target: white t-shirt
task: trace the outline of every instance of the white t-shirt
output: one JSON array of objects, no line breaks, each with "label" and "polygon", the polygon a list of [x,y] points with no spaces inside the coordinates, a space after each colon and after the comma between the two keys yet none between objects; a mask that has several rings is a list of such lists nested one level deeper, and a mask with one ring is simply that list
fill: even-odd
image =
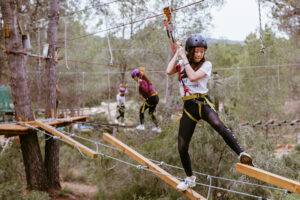
[{"label": "white t-shirt", "polygon": [[120,106],[125,106],[125,94],[124,96],[120,96],[120,94],[117,94],[116,98],[117,100],[117,105]]},{"label": "white t-shirt", "polygon": [[[203,94],[208,92],[207,83],[211,76],[212,66],[211,62],[209,61],[205,61],[201,67],[198,69],[200,70],[206,74],[207,75],[203,78],[197,81],[193,82],[190,81],[188,77],[181,79],[183,80],[179,82],[180,93],[183,98],[184,95],[184,91],[183,87],[182,82],[183,81],[186,87],[192,95],[193,94],[198,93]],[[182,73],[184,69],[183,62],[181,59],[179,62],[180,68],[180,72]],[[189,93],[186,93],[186,96],[189,96]]]}]

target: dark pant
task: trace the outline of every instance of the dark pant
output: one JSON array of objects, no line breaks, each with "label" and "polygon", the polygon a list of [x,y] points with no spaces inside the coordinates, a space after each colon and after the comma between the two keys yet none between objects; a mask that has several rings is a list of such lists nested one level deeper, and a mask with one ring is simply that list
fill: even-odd
[{"label": "dark pant", "polygon": [[117,106],[118,112],[119,110],[119,115],[117,117],[118,121],[120,117],[123,122],[124,120],[125,110],[125,106]]},{"label": "dark pant", "polygon": [[157,95],[150,97],[146,99],[146,100],[143,104],[140,109],[140,114],[139,112],[140,118],[140,123],[143,124],[144,124],[144,113],[148,108],[149,110],[149,115],[150,115],[153,122],[156,126],[158,126],[158,122],[155,116],[154,115],[155,110],[158,103],[159,103],[159,99],[158,95]]},{"label": "dark pant", "polygon": [[[188,151],[190,142],[195,129],[196,123],[195,119],[198,120],[203,119],[209,123],[223,138],[229,147],[238,155],[243,151],[240,146],[238,142],[232,133],[224,124],[220,119],[217,113],[206,103],[204,99],[198,99],[197,101],[193,100],[189,100],[184,102],[184,108],[195,120],[191,119],[186,112],[183,112],[182,119],[181,117],[178,138],[178,148],[181,160],[183,166],[187,176],[191,176],[193,175],[191,167],[191,163],[190,158]],[[199,111],[200,111],[199,106],[201,106],[201,117]]]}]

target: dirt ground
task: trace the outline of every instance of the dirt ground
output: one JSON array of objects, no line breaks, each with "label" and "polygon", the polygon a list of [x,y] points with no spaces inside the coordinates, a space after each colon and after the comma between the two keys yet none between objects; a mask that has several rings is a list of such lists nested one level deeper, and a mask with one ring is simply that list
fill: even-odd
[{"label": "dirt ground", "polygon": [[51,200],[88,200],[93,199],[93,197],[97,194],[98,190],[97,187],[89,185],[79,183],[69,182],[61,182],[61,187],[62,185],[63,190],[67,191],[66,193],[62,194],[53,194],[51,198]]}]

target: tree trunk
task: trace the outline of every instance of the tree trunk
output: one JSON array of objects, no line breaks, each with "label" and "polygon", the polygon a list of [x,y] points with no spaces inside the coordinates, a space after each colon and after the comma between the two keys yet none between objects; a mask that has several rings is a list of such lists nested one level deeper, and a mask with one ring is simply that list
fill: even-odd
[{"label": "tree trunk", "polygon": [[[16,115],[16,119],[29,120],[34,120],[31,105],[29,90],[27,81],[25,68],[26,62],[26,56],[16,53],[8,53],[8,64],[11,78],[10,82]],[[37,135],[31,130],[30,134],[20,136],[21,147],[25,169],[26,174],[27,186],[28,189],[40,190],[44,191],[48,189],[48,181],[46,175],[44,166],[42,161],[42,157],[38,141]],[[0,0],[1,6],[2,16],[5,24],[9,24],[9,35],[5,39],[5,43],[7,51],[14,52],[23,51],[22,40],[22,36],[18,28],[17,21],[18,17],[17,8],[17,0]]]},{"label": "tree trunk", "polygon": [[[56,92],[56,64],[54,56],[55,56],[57,35],[58,23],[59,15],[58,11],[59,5],[59,0],[51,0],[49,7],[49,22],[47,34],[47,41],[49,45],[48,58],[46,60],[45,78],[46,94],[46,104],[45,117],[47,118],[51,117],[51,110],[54,110],[55,117],[57,113],[56,110],[56,101],[57,97]],[[60,189],[61,187],[59,180],[59,141],[52,138],[47,138],[50,136],[46,136],[45,155],[45,164],[48,180],[49,178],[49,189],[52,190]]]}]

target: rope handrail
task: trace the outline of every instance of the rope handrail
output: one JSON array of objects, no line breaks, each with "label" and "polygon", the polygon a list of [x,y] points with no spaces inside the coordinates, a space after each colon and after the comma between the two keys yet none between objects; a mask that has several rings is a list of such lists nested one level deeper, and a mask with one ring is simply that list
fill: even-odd
[{"label": "rope handrail", "polygon": [[[283,189],[270,186],[263,185],[250,183],[248,182],[240,181],[232,179],[221,177],[211,175],[195,171],[192,172],[194,173],[202,176],[209,177],[216,179],[220,179],[221,180],[234,182],[243,184],[266,188],[275,190],[284,191],[286,191]],[[72,137],[76,137],[93,143],[96,143],[107,148],[109,148],[121,152],[121,150],[115,147],[94,141],[77,135],[73,133],[71,134],[65,131],[62,131]],[[165,166],[170,167],[175,169],[184,170],[182,167],[180,167],[173,165],[168,164],[163,161],[159,161],[152,159],[148,159],[151,161],[156,163],[161,166]]]},{"label": "rope handrail", "polygon": [[[148,167],[134,164],[131,163],[100,152],[97,147],[97,153],[103,157],[106,157],[119,162],[135,168],[141,170],[143,170],[151,172],[155,174],[159,174],[170,177],[175,178],[179,180],[184,181],[184,179],[182,178],[167,174],[159,172],[154,170],[148,169]],[[211,188],[229,192],[245,196],[252,197],[256,199],[263,199],[261,196],[258,196],[233,190],[220,187],[212,186],[211,183],[209,185],[198,182],[196,182],[196,185],[198,185]],[[61,138],[48,133],[47,132],[34,127],[28,124],[24,123],[25,125],[26,126],[36,131],[44,134],[50,137],[47,139],[51,138],[59,140],[63,142],[65,142],[65,141],[61,139]],[[286,194],[286,190],[271,187],[255,184],[248,183],[246,184],[254,185],[262,187],[266,187],[272,189],[280,190],[285,192]],[[171,166],[176,168],[180,168],[179,167],[166,164],[163,162],[156,161],[154,162],[158,162],[162,165]],[[91,142],[99,144],[104,146],[104,144],[91,140],[84,138]],[[73,146],[78,150],[83,157],[86,157],[81,151],[80,149],[75,146],[77,145]],[[199,172],[196,174],[202,175],[204,174]],[[105,147],[112,148],[108,145],[105,145]],[[72,134],[70,135],[74,136],[77,134]],[[214,176],[210,176],[211,178],[215,178]],[[243,182],[241,181],[234,181],[237,182]],[[265,198],[264,199],[268,200],[270,199]],[[78,136],[82,139],[83,137]]]}]

